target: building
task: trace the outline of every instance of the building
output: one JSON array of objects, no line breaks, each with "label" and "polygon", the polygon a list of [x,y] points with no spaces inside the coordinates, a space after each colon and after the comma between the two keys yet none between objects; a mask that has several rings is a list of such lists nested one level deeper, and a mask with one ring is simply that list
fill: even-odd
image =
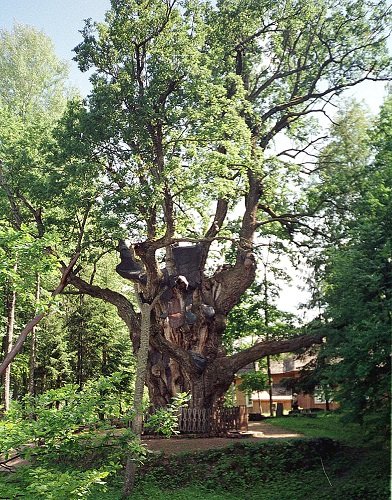
[{"label": "building", "polygon": [[[301,368],[310,361],[310,358],[299,360],[292,356],[276,361],[271,361],[272,391],[272,399],[274,412],[276,410],[278,402],[282,404],[284,413],[287,413],[292,410],[294,399],[298,404],[298,408],[306,410],[313,408],[326,409],[326,402],[321,393],[316,390],[314,394],[306,394],[300,393],[293,396],[293,391],[286,388],[282,383],[282,379],[295,378],[299,378]],[[237,405],[245,405],[248,410],[248,414],[257,413],[261,413],[266,415],[270,415],[270,398],[268,390],[252,393],[252,395],[247,395],[239,389],[241,382],[241,375],[247,372],[260,369],[256,362],[254,367],[252,364],[245,367],[238,372],[235,379],[235,396]],[[337,404],[333,402],[329,402],[330,409],[337,409]]]}]

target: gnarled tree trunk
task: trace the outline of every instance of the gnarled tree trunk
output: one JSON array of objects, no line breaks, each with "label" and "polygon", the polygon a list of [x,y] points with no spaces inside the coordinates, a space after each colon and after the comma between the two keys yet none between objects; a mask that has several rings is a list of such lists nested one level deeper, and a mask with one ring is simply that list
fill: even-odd
[{"label": "gnarled tree trunk", "polygon": [[[166,231],[162,238],[156,238],[154,226],[154,216],[148,224],[148,239],[129,248],[123,241],[119,246],[121,262],[116,269],[121,276],[136,283],[144,303],[151,304],[151,329],[146,382],[152,404],[157,407],[167,405],[177,392],[189,392],[191,396],[191,406],[199,408],[211,408],[228,390],[236,372],[242,367],[267,355],[294,351],[321,341],[321,336],[301,336],[293,339],[262,342],[246,350],[231,356],[226,355],[222,340],[228,314],[256,278],[256,262],[252,253],[254,236],[259,224],[257,217],[263,190],[262,179],[250,169],[248,175],[248,187],[241,227],[236,242],[237,249],[235,263],[218,269],[212,276],[206,276],[205,270],[211,244],[217,238],[227,215],[229,201],[219,198],[211,225],[203,237],[191,243],[197,243],[198,251],[190,251],[192,268],[186,276],[187,266],[176,260],[175,254],[187,253],[175,247],[179,242],[190,239],[175,239],[174,234],[174,221],[173,200],[168,187],[165,191],[164,208]],[[130,301],[120,293],[88,283],[72,273],[68,280],[82,292],[109,302],[116,306],[119,315],[128,326],[135,354],[139,349],[141,325],[140,314],[135,311]],[[159,266],[156,254],[159,249],[166,249],[166,265],[164,269]],[[279,219],[274,213],[274,221]]]},{"label": "gnarled tree trunk", "polygon": [[[167,405],[177,392],[187,392],[191,394],[191,406],[199,408],[211,408],[228,390],[236,372],[245,365],[268,355],[284,352],[292,352],[322,341],[321,335],[305,335],[285,340],[269,341],[261,342],[252,347],[231,356],[226,355],[222,340],[226,324],[227,315],[254,278],[255,270],[255,262],[246,251],[233,268],[221,270],[212,277],[202,276],[200,287],[194,291],[192,309],[197,319],[193,325],[185,323],[179,327],[171,326],[165,313],[167,305],[162,297],[155,301],[151,313],[151,330],[147,364],[146,383],[153,406],[158,407]],[[141,324],[140,314],[135,312],[131,302],[120,293],[91,284],[72,274],[69,281],[82,292],[109,302],[117,307],[118,313],[128,326],[135,354],[139,351]],[[206,317],[202,310],[205,303],[213,307],[215,313],[211,318]],[[155,289],[157,296],[164,288],[164,283],[157,281]],[[147,298],[148,285],[144,287],[143,298]]]}]

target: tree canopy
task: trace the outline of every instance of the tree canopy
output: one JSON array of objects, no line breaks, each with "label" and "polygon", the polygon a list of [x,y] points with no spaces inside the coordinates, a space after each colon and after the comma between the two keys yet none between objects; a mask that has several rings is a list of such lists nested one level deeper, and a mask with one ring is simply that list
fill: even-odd
[{"label": "tree canopy", "polygon": [[[78,488],[64,475],[65,490],[82,495],[119,467],[120,457],[127,455],[125,498],[132,486],[135,457],[140,457],[144,383],[148,386],[150,404],[158,410],[154,421],[168,434],[175,428],[176,407],[188,398],[190,407],[209,410],[220,405],[237,371],[249,364],[266,357],[272,414],[271,356],[322,345],[310,382],[332,387],[343,409],[360,422],[374,421],[386,430],[389,407],[388,384],[390,365],[388,338],[391,328],[391,98],[370,126],[368,113],[355,103],[342,104],[343,91],[365,81],[389,81],[391,62],[386,46],[392,11],[385,0],[288,0],[281,3],[259,0],[113,0],[103,23],[87,19],[74,55],[81,71],[91,71],[92,92],[83,100],[67,87],[65,66],[55,55],[51,42],[40,31],[21,25],[0,33],[0,267],[1,321],[5,326],[0,373],[6,370],[4,400],[19,400],[5,417],[1,438],[5,450],[32,451],[25,443],[34,442],[39,464],[63,452],[72,460],[105,450],[104,468],[80,473]],[[314,302],[319,306],[319,318],[304,327],[277,308],[278,281],[287,277],[273,260],[299,259],[305,255],[314,271]],[[128,431],[123,439],[111,432],[111,419],[133,420],[133,439]],[[249,376],[247,391],[267,386],[265,375],[258,372]],[[234,340],[251,332],[256,342],[235,350]],[[317,117],[330,118],[332,127],[323,131]],[[43,492],[48,485],[35,480],[30,491]],[[51,485],[57,482],[56,472],[42,469]],[[20,334],[13,346],[13,330]]]}]

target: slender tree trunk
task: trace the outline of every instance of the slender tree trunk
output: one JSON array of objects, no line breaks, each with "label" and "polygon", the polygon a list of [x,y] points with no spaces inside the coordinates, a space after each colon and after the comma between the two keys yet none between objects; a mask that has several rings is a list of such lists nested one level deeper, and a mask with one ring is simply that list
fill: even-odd
[{"label": "slender tree trunk", "polygon": [[270,355],[266,357],[267,363],[267,372],[268,382],[269,402],[269,408],[270,416],[272,417],[274,416],[273,405],[272,381],[271,364],[270,359]]},{"label": "slender tree trunk", "polygon": [[326,407],[326,411],[330,411],[330,394],[328,389],[326,390],[324,390],[324,394]]},{"label": "slender tree trunk", "polygon": [[262,414],[262,409],[261,398],[261,394],[258,390],[258,396],[259,408],[259,412],[261,416]]},{"label": "slender tree trunk", "polygon": [[[269,244],[268,248],[266,261],[264,265],[264,277],[263,281],[264,295],[264,321],[267,333],[266,338],[267,342],[270,338],[268,329],[269,325],[269,295],[267,273],[267,269],[269,257],[270,246]],[[269,408],[270,416],[272,417],[274,416],[273,405],[273,389],[272,385],[273,383],[272,379],[271,366],[271,362],[269,354],[266,358],[267,364],[268,389],[269,395]]]},{"label": "slender tree trunk", "polygon": [[79,303],[80,311],[80,317],[81,319],[78,331],[78,341],[77,364],[77,383],[81,390],[83,387],[83,361],[84,363],[83,357],[83,353],[84,319],[83,313],[84,300],[84,296],[80,294],[80,305]]},{"label": "slender tree trunk", "polygon": [[[137,366],[135,383],[134,402],[133,406],[134,410],[134,414],[132,422],[132,429],[136,440],[140,441],[141,439],[143,420],[143,410],[142,406],[143,398],[144,386],[146,378],[149,344],[151,320],[151,306],[146,303],[140,304],[141,312],[141,326],[140,345],[137,357]],[[127,459],[125,474],[125,478],[123,490],[123,499],[129,498],[133,490],[136,476],[137,463],[134,456],[130,454]]]},{"label": "slender tree trunk", "polygon": [[[28,392],[29,395],[33,396],[35,392],[35,383],[34,376],[35,378],[36,356],[36,327],[32,328],[31,346],[29,364],[29,369]],[[37,274],[36,279],[36,292],[35,297],[37,305],[40,298],[40,276],[41,275]]]},{"label": "slender tree trunk", "polygon": [[[12,349],[13,345],[14,328],[15,322],[16,298],[16,292],[12,286],[12,282],[10,282],[9,285],[10,290],[7,294],[7,325],[5,343],[5,355],[9,354]],[[3,398],[4,410],[6,413],[9,409],[11,396],[10,394],[11,380],[11,364],[9,364],[6,369],[4,373],[4,389]],[[13,269],[15,273],[17,270],[17,264],[15,264]]]}]

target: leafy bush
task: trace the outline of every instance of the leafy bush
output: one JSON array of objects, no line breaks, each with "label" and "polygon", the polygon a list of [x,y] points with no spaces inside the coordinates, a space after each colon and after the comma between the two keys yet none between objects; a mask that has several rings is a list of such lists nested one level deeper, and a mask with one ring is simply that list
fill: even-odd
[{"label": "leafy bush", "polygon": [[[126,374],[116,373],[109,377],[101,377],[98,381],[87,384],[81,392],[77,386],[69,385],[59,389],[49,391],[36,397],[26,397],[19,403],[15,403],[4,419],[0,422],[0,448],[3,452],[4,460],[16,456],[30,460],[30,465],[20,469],[0,486],[0,498],[14,498],[10,491],[16,492],[21,491],[27,492],[28,498],[63,499],[86,498],[91,494],[95,498],[99,491],[104,491],[106,481],[121,469],[125,457],[130,454],[139,462],[143,461],[147,454],[147,448],[134,435],[129,427],[124,429],[117,429],[110,423],[112,419],[122,419],[125,424],[132,419],[131,401],[127,405],[127,412],[121,415],[119,403],[119,387]],[[149,427],[168,437],[178,429],[178,410],[190,398],[185,394],[179,394],[168,408],[160,410],[150,417]]]},{"label": "leafy bush", "polygon": [[[86,449],[102,448],[111,440],[115,439],[114,428],[110,424],[110,418],[119,417],[129,420],[132,416],[129,404],[127,414],[121,416],[117,398],[118,393],[117,386],[122,381],[122,374],[116,373],[109,377],[102,377],[97,381],[89,384],[81,391],[75,385],[67,385],[62,388],[48,391],[36,397],[27,396],[19,403],[14,403],[11,409],[0,423],[0,449],[8,456],[14,452],[26,458],[39,457],[57,461],[61,453],[62,459],[75,458],[86,455]],[[129,432],[124,432],[123,441],[130,438]],[[102,420],[102,414],[106,415],[106,420]]]},{"label": "leafy bush", "polygon": [[179,408],[186,406],[191,396],[187,393],[178,393],[173,399],[171,404],[164,408],[159,408],[149,417],[144,426],[145,428],[161,434],[168,438],[173,434],[179,434],[178,427]]},{"label": "leafy bush", "polygon": [[249,500],[302,500],[303,498],[328,500],[332,498],[373,499],[389,498],[389,462],[386,450],[362,448],[362,449],[346,447],[329,439],[299,439],[287,442],[281,441],[254,443],[239,442],[227,448],[151,459],[144,467],[144,477],[135,493],[135,500],[144,498],[164,500],[224,500],[242,498]]},{"label": "leafy bush", "polygon": [[268,442],[252,443],[240,441],[226,448],[209,450],[210,451],[188,454],[178,454],[162,460],[162,457],[149,459],[145,464],[141,472],[148,481],[153,481],[163,487],[170,488],[181,487],[197,482],[210,489],[222,488],[230,490],[235,485],[239,486],[248,484],[256,478],[263,481],[280,474],[285,474],[300,470],[309,470],[320,465],[320,457],[325,458],[334,454],[339,446],[334,441],[327,439],[315,439],[309,440],[299,439],[288,442]]},{"label": "leafy bush", "polygon": [[[0,448],[3,452],[4,460],[16,456],[30,460],[30,466],[18,472],[18,477],[24,484],[24,490],[29,492],[29,498],[84,498],[91,489],[103,484],[105,479],[120,468],[123,457],[130,452],[140,460],[146,453],[145,447],[135,440],[130,429],[124,429],[120,433],[110,423],[110,419],[121,416],[117,396],[119,392],[118,387],[126,374],[115,373],[110,377],[101,377],[98,381],[88,384],[81,392],[77,386],[69,385],[59,389],[48,391],[36,397],[26,397],[19,403],[14,403],[11,409],[0,423]],[[128,420],[133,417],[129,404],[128,411],[122,418]],[[102,420],[103,413],[109,420]],[[65,463],[69,469],[64,470]]]}]

